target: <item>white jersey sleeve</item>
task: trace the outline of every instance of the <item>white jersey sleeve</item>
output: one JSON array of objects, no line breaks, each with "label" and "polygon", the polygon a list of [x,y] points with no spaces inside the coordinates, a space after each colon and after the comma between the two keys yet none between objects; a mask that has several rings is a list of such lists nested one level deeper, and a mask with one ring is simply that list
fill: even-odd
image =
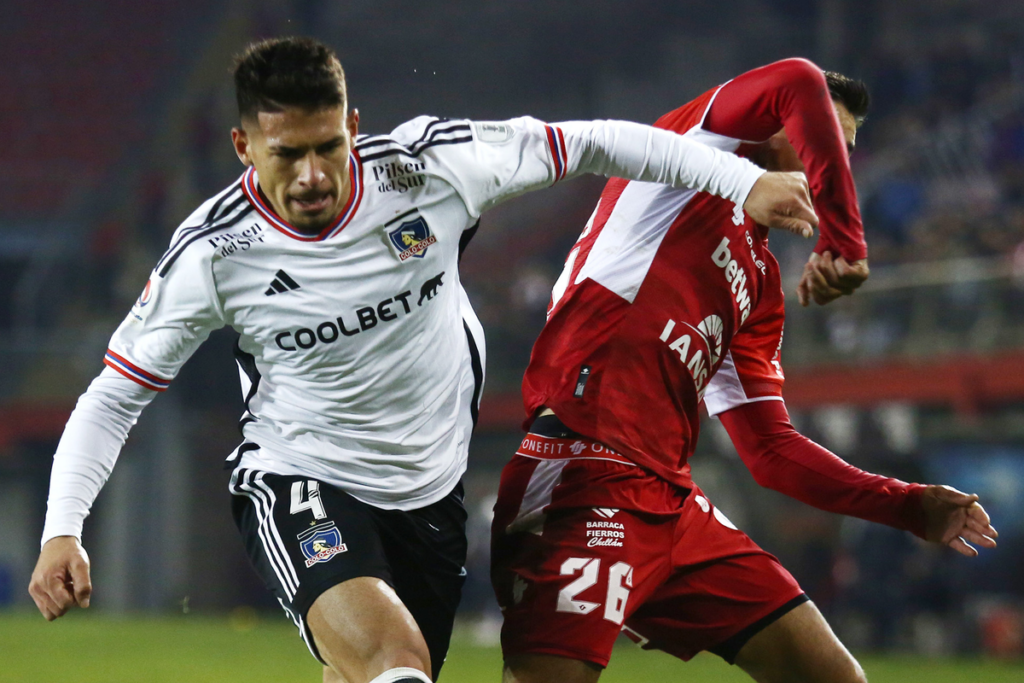
[{"label": "white jersey sleeve", "polygon": [[45,523],[41,543],[58,536],[71,536],[81,539],[83,523],[98,493],[109,477],[130,429],[136,422],[143,409],[156,393],[106,367],[80,398],[66,426],[54,457]]},{"label": "white jersey sleeve", "polygon": [[100,490],[108,478],[130,429],[157,392],[164,391],[180,368],[211,331],[224,325],[223,309],[218,302],[207,250],[187,249],[197,228],[183,227],[176,232],[171,248],[162,258],[130,312],[111,338],[104,360],[106,367],[80,398],[66,426],[54,457],[42,544],[56,536],[80,537],[84,520]]},{"label": "white jersey sleeve", "polygon": [[[748,161],[672,132],[626,121],[583,121],[547,124],[529,116],[500,122],[446,122],[444,130],[456,144],[447,145],[437,142],[423,150],[423,157],[444,172],[448,180],[461,196],[472,214],[477,216],[500,202],[570,177],[586,173],[693,188],[726,198],[742,206],[751,188],[764,171]],[[393,131],[396,138],[430,138],[429,128],[439,120],[421,117]],[[471,134],[471,144],[465,144]]]}]

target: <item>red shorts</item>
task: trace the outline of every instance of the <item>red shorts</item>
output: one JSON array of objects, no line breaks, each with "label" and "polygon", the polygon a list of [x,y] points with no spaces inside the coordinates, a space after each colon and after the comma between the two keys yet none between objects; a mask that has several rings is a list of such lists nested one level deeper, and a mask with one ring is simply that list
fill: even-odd
[{"label": "red shorts", "polygon": [[621,630],[648,649],[660,649],[687,661],[703,649],[713,651],[732,663],[738,650],[756,633],[807,599],[795,580],[773,556],[763,550],[726,518],[696,486],[687,494],[604,447],[586,439],[556,439],[530,434],[503,472],[492,529],[492,583],[505,617],[500,640],[505,658],[522,654],[550,654],[607,665],[614,642]]}]

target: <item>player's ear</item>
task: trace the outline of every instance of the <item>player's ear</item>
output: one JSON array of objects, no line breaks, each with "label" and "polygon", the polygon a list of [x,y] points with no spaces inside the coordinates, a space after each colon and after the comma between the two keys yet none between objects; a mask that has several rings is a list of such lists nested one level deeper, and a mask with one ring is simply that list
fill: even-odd
[{"label": "player's ear", "polygon": [[358,109],[353,108],[349,113],[346,122],[346,126],[353,139],[358,135],[359,113]]},{"label": "player's ear", "polygon": [[249,149],[249,138],[244,128],[238,127],[233,127],[231,131],[231,135],[234,148],[239,159],[244,165],[249,166],[253,164]]}]

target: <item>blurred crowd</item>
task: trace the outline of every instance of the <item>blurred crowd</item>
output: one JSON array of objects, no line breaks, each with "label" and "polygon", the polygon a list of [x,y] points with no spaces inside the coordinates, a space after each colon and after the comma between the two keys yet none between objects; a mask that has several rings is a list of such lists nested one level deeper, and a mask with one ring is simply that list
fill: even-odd
[{"label": "blurred crowd", "polygon": [[979,36],[969,31],[957,36],[944,35],[902,54],[874,55],[863,76],[873,90],[874,102],[854,163],[856,171],[880,165],[861,197],[874,265],[979,256],[1006,256],[1024,242],[1024,56],[1013,33]]}]

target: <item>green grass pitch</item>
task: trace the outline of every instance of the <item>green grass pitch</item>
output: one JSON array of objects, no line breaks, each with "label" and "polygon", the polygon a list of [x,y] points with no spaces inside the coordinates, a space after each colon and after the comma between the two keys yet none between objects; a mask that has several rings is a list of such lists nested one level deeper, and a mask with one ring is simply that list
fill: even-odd
[{"label": "green grass pitch", "polygon": [[[320,682],[320,669],[308,654],[292,626],[276,616],[243,614],[232,619],[192,615],[157,618],[115,617],[74,613],[52,624],[28,612],[0,613],[0,680],[4,683],[42,683],[74,681],[78,683],[263,683]],[[1024,679],[1024,662],[1011,663],[981,660],[934,660],[906,657],[865,657],[861,659],[872,683],[1021,683]],[[603,683],[635,683],[654,681],[675,681],[682,683],[749,681],[741,672],[706,654],[686,664],[660,653],[645,652],[627,644],[616,649],[610,666],[601,679]],[[441,678],[444,683],[499,682],[500,654],[498,648],[474,646],[464,636],[454,643]]]}]

